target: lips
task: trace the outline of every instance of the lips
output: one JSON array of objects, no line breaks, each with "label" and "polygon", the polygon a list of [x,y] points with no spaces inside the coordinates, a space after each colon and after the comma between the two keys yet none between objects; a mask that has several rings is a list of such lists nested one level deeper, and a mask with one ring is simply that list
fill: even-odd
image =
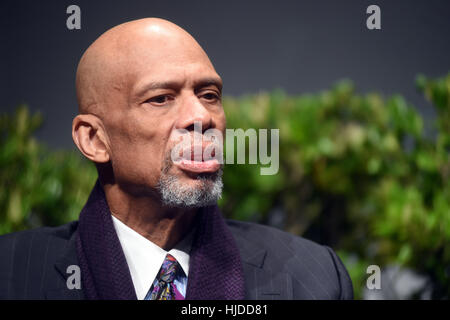
[{"label": "lips", "polygon": [[172,162],[177,166],[184,171],[188,171],[193,173],[214,172],[220,169],[220,165],[219,161],[215,158],[215,153],[213,148],[211,155],[206,156],[205,153],[206,146],[204,146],[198,154],[201,155],[201,160],[193,157],[196,155],[194,152],[194,148],[189,148],[183,149],[182,156],[178,159]]},{"label": "lips", "polygon": [[183,159],[178,162],[175,163],[180,169],[196,173],[209,172],[213,172],[217,171],[220,167],[220,166],[219,162],[215,159],[203,161],[196,161]]}]

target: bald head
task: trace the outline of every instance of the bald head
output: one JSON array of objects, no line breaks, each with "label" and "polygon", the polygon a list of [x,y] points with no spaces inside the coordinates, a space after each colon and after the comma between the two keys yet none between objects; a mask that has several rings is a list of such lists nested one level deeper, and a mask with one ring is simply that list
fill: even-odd
[{"label": "bald head", "polygon": [[123,96],[129,90],[136,80],[148,73],[152,72],[150,66],[157,65],[164,60],[167,63],[185,61],[186,65],[195,60],[204,62],[213,68],[206,54],[193,37],[183,29],[169,21],[157,18],[146,18],[125,23],[117,26],[107,31],[91,44],[81,58],[77,69],[76,80],[76,90],[80,114],[92,113],[102,118],[113,97],[117,103],[118,93]]}]

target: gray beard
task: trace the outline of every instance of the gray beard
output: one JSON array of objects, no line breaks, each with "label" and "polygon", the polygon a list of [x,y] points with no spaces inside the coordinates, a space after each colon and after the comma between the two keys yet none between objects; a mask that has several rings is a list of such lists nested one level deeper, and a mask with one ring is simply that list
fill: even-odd
[{"label": "gray beard", "polygon": [[202,173],[197,175],[196,180],[201,182],[199,186],[195,187],[184,186],[175,175],[168,173],[173,164],[170,160],[166,158],[157,187],[160,195],[162,204],[167,207],[180,208],[196,208],[213,205],[221,198],[222,191],[223,187],[222,176],[223,171],[222,166],[217,172],[211,173]]}]

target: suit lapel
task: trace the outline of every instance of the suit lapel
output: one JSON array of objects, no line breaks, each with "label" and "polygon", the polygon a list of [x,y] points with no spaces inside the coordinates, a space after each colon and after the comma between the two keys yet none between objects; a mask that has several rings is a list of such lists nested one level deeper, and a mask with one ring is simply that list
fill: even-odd
[{"label": "suit lapel", "polygon": [[280,272],[273,272],[265,263],[268,253],[266,249],[261,249],[257,247],[252,243],[236,237],[236,240],[241,251],[241,255],[243,262],[245,282],[246,299],[251,300],[287,300],[292,299],[293,295],[292,283],[292,279],[289,274]]},{"label": "suit lapel", "polygon": [[85,299],[82,289],[69,289],[67,285],[67,279],[74,273],[68,272],[68,266],[79,266],[78,260],[76,252],[76,232],[74,232],[71,237],[68,243],[66,250],[55,263],[55,268],[57,272],[57,276],[59,280],[56,286],[48,288],[45,294],[47,299],[58,300],[76,300]]}]

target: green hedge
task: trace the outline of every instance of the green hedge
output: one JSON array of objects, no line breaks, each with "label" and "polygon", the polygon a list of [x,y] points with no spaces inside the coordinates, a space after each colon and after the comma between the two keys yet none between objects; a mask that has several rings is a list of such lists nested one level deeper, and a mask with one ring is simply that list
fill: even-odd
[{"label": "green hedge", "polygon": [[75,152],[50,150],[32,136],[33,132],[42,124],[42,118],[40,114],[30,115],[27,107],[23,105],[18,107],[13,115],[1,114],[0,119],[0,233],[6,233],[44,225],[55,226],[69,221],[76,220],[82,207],[86,201],[97,175],[95,167],[83,159]]},{"label": "green hedge", "polygon": [[221,205],[228,216],[244,220],[270,221],[271,209],[280,208],[285,214],[284,228],[292,233],[302,235],[336,248],[350,271],[357,297],[361,296],[367,277],[366,268],[374,263],[382,267],[392,264],[406,266],[429,277],[434,298],[450,297],[450,201],[450,74],[441,79],[433,80],[420,76],[416,84],[436,110],[436,137],[430,138],[424,135],[424,119],[399,94],[385,99],[377,93],[357,95],[351,82],[343,81],[330,90],[315,94],[289,96],[281,91],[237,98],[229,98],[224,101],[229,127],[242,128],[280,128],[280,173],[275,176],[260,176],[258,166],[227,165],[224,177],[226,191]]},{"label": "green hedge", "polygon": [[[342,81],[330,90],[314,94],[288,95],[281,91],[223,99],[228,128],[280,128],[280,171],[275,176],[261,176],[259,165],[226,165],[224,177],[225,189],[220,204],[226,217],[269,223],[276,213],[281,214],[284,229],[331,246],[337,250],[350,272],[354,284],[356,297],[360,298],[367,278],[366,267],[374,263],[382,267],[393,264],[409,267],[428,276],[434,298],[448,298],[450,294],[450,206],[450,74],[440,79],[429,79],[419,76],[416,84],[435,109],[437,117],[433,137],[424,134],[424,121],[420,114],[399,95],[386,98],[376,93],[358,95],[350,81]],[[40,115],[30,115],[23,105],[12,115],[3,114],[0,120],[0,232],[4,233],[41,225],[56,225],[76,219],[96,178],[95,168],[76,153],[65,151],[50,151],[31,136],[41,122]]]}]

